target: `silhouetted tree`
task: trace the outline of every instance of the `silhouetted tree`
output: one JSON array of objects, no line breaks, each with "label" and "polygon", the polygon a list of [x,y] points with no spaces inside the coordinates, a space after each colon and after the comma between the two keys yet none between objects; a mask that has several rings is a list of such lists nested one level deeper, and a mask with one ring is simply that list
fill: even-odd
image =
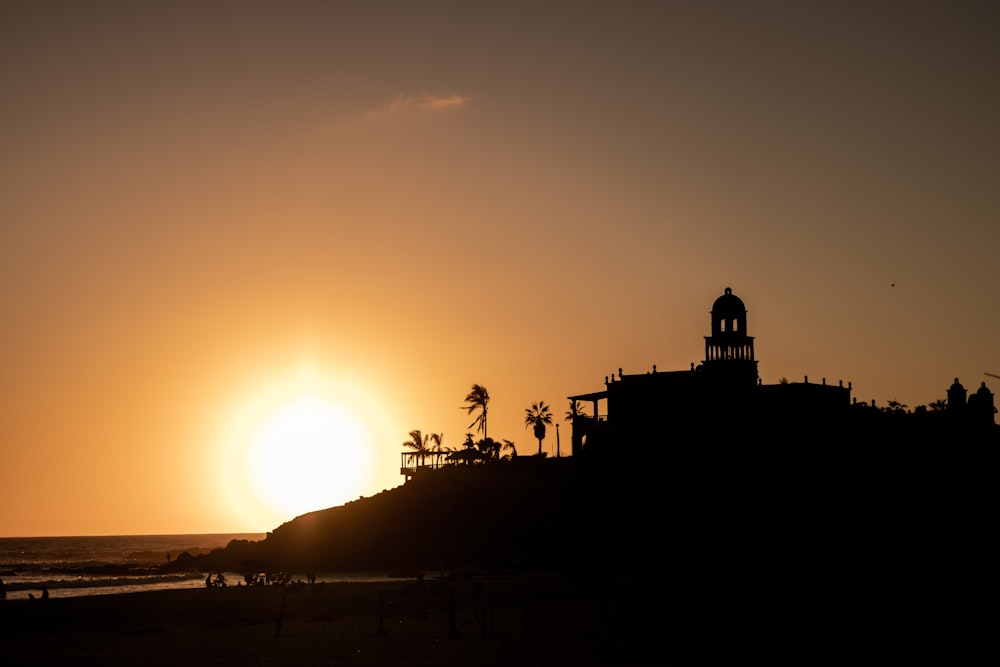
[{"label": "silhouetted tree", "polygon": [[896,400],[890,400],[887,404],[885,411],[895,413],[903,413],[906,411],[907,405],[903,404]]},{"label": "silhouetted tree", "polygon": [[565,421],[569,421],[572,422],[575,417],[588,417],[588,416],[583,405],[579,402],[575,400],[570,400],[569,404],[569,408],[565,414]]},{"label": "silhouetted tree", "polygon": [[431,451],[428,445],[430,439],[430,435],[423,435],[420,430],[413,430],[409,432],[410,439],[401,444],[405,447],[414,450],[420,461],[420,465],[424,465],[426,456]]},{"label": "silhouetted tree", "polygon": [[946,411],[947,407],[947,401],[944,399],[939,399],[927,405],[932,413],[942,413]]},{"label": "silhouetted tree", "polygon": [[490,397],[487,390],[484,386],[478,384],[474,384],[465,399],[467,404],[465,408],[469,414],[479,411],[473,422],[469,426],[469,428],[476,427],[477,431],[481,432],[486,439],[487,435],[487,414]]},{"label": "silhouetted tree", "polygon": [[484,462],[499,460],[499,455],[501,447],[500,443],[497,442],[490,438],[485,438],[476,443],[476,447],[480,455],[479,461]]},{"label": "silhouetted tree", "polygon": [[546,425],[552,424],[552,416],[549,407],[542,400],[536,403],[532,403],[531,407],[525,409],[526,413],[525,421],[526,427],[532,426],[534,435],[539,442],[539,447],[538,454],[542,455],[542,442],[546,434]]},{"label": "silhouetted tree", "polygon": [[438,453],[451,450],[442,444],[444,438],[443,433],[432,433],[428,435],[429,439],[432,444],[431,451]]},{"label": "silhouetted tree", "polygon": [[501,451],[508,451],[511,453],[503,457],[507,459],[517,458],[517,451],[515,443],[509,440],[504,439],[503,442],[503,446]]}]

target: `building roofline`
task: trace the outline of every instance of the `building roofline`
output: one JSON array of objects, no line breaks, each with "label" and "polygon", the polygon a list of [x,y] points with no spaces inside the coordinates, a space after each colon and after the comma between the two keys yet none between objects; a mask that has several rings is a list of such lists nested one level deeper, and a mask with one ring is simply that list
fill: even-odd
[{"label": "building roofline", "polygon": [[572,396],[567,397],[571,400],[576,401],[593,401],[607,398],[607,391],[601,391],[587,394]]}]

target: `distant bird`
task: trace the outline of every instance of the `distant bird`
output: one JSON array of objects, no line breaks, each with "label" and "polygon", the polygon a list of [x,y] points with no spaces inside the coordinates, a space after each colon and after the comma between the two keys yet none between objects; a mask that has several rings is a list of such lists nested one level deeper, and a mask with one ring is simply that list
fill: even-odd
[{"label": "distant bird", "polygon": [[895,287],[895,283],[891,283],[891,287]]}]

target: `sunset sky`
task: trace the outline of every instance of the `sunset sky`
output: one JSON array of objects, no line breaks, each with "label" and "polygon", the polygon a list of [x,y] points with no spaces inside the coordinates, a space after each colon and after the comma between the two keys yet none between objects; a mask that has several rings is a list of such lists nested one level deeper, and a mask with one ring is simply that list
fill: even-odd
[{"label": "sunset sky", "polygon": [[[318,472],[339,494],[315,509],[399,485],[400,446],[411,429],[444,433],[446,445],[459,447],[472,419],[460,407],[473,382],[490,391],[489,435],[515,441],[521,454],[537,450],[523,410],[538,399],[552,405],[568,450],[567,396],[602,389],[606,374],[685,369],[703,358],[712,301],[728,286],[745,301],[762,379],[852,381],[857,400],[923,405],[942,397],[956,375],[971,390],[1000,370],[1000,46],[994,2],[107,2],[0,3],[0,504],[0,536],[266,531],[295,516],[265,504],[246,477],[250,444],[268,416],[305,396],[320,396],[366,430],[365,460],[322,461],[290,451],[282,463]],[[555,455],[554,428],[544,446]]]}]

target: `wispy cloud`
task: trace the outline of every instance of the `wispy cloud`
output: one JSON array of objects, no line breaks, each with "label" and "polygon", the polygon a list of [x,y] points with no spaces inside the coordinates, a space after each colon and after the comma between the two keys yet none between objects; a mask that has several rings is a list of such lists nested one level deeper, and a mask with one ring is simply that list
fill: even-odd
[{"label": "wispy cloud", "polygon": [[387,122],[393,119],[411,118],[423,115],[432,114],[463,107],[471,101],[471,97],[456,93],[445,95],[438,95],[427,93],[399,95],[386,103],[362,112],[354,116],[342,119],[325,128],[325,132],[331,135],[340,135],[348,131],[354,131],[365,125]]},{"label": "wispy cloud", "polygon": [[426,93],[417,94],[400,95],[381,107],[367,111],[363,117],[370,119],[379,119],[411,114],[425,113],[460,107],[468,103],[471,98],[457,93],[443,96]]}]

